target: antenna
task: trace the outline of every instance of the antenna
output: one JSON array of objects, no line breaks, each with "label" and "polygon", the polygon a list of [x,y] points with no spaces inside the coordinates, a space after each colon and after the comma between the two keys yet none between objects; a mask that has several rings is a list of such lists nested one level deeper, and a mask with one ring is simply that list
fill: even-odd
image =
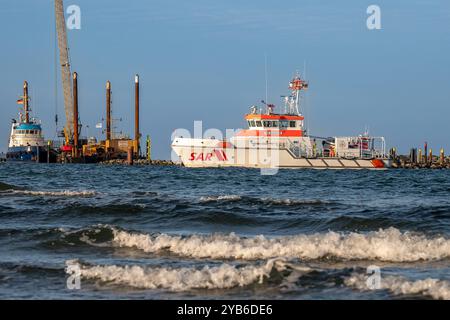
[{"label": "antenna", "polygon": [[267,60],[267,53],[265,53],[265,100],[267,103],[268,99],[268,77]]},{"label": "antenna", "polygon": [[306,60],[304,60],[303,76],[304,79],[307,79],[306,74]]},{"label": "antenna", "polygon": [[[309,112],[308,107],[307,94],[305,94],[304,97],[304,115],[306,119],[305,128],[306,126],[306,132],[309,132],[310,129],[309,124]],[[307,79],[307,66],[306,59],[304,60],[303,73],[303,78],[306,79]]]}]

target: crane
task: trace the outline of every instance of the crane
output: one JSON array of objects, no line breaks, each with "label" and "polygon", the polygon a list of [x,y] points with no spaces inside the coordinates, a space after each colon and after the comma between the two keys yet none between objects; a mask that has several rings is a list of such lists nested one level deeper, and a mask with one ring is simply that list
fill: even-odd
[{"label": "crane", "polygon": [[72,120],[74,116],[74,110],[72,89],[70,64],[67,40],[66,24],[65,21],[63,0],[55,0],[55,13],[57,34],[59,53],[59,58],[61,69],[61,75],[64,98],[64,104],[66,120],[64,129],[65,145],[66,149],[73,144],[74,125]]}]

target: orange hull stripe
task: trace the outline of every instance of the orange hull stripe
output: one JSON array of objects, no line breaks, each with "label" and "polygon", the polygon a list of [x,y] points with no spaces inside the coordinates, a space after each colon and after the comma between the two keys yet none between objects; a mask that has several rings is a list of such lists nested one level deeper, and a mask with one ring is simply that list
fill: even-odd
[{"label": "orange hull stripe", "polygon": [[385,167],[384,162],[380,159],[375,159],[371,160],[372,163],[375,168],[383,168]]}]

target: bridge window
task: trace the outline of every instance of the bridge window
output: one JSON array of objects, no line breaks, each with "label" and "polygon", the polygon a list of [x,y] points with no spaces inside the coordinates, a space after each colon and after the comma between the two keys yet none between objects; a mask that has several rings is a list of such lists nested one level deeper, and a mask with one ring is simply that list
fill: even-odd
[{"label": "bridge window", "polygon": [[284,120],[280,121],[280,128],[282,129],[286,129],[288,126],[288,121]]},{"label": "bridge window", "polygon": [[263,123],[264,127],[269,128],[278,128],[279,124],[279,122],[277,121],[263,121]]},{"label": "bridge window", "polygon": [[294,128],[296,127],[296,121],[289,121],[289,127]]},{"label": "bridge window", "polygon": [[256,127],[262,127],[262,122],[260,121],[256,121]]}]

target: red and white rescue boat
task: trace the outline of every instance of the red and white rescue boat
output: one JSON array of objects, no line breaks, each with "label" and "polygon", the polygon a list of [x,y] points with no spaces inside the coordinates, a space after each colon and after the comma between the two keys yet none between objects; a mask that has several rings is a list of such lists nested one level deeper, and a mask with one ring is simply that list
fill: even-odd
[{"label": "red and white rescue boat", "polygon": [[274,105],[265,103],[265,110],[256,106],[250,107],[250,113],[245,116],[249,129],[240,130],[235,136],[225,140],[213,138],[204,138],[200,139],[175,136],[172,143],[172,148],[183,164],[187,167],[240,167],[263,168],[289,168],[354,169],[383,169],[391,167],[391,162],[386,153],[386,146],[384,137],[372,137],[367,134],[351,137],[332,137],[326,138],[307,135],[305,128],[304,117],[300,110],[300,93],[308,88],[308,83],[297,75],[289,84],[291,95],[283,97],[285,105],[284,113],[274,113]]}]

